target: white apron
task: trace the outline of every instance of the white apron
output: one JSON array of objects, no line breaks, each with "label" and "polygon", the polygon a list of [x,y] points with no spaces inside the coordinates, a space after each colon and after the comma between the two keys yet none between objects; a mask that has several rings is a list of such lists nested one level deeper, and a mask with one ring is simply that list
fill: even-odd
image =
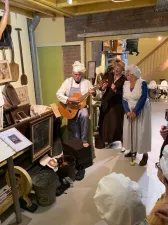
[{"label": "white apron", "polygon": [[[148,97],[146,101],[146,102],[139,116],[134,119],[133,120],[133,152],[138,152],[139,154],[143,154],[151,151],[151,107]],[[123,97],[128,103],[130,110],[135,108],[136,105],[141,96],[142,92],[142,81],[144,80],[138,79],[136,83],[134,88],[131,93],[130,86],[130,82],[128,81],[125,82],[123,88]],[[127,150],[131,150],[131,126],[130,119],[128,119],[126,113],[124,116],[123,138],[123,145]]]}]

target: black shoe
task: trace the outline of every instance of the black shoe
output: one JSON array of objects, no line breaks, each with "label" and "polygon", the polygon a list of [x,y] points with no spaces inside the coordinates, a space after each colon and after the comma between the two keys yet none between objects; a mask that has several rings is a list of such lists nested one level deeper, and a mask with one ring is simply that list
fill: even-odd
[{"label": "black shoe", "polygon": [[85,168],[82,166],[80,166],[76,174],[76,178],[74,178],[78,181],[82,180],[84,178],[85,174]]},{"label": "black shoe", "polygon": [[60,185],[56,190],[56,196],[59,196],[63,194],[70,186],[69,182],[68,184],[64,184],[64,183]]},{"label": "black shoe", "polygon": [[135,159],[136,157],[136,153],[137,155],[136,151],[135,153],[128,152],[130,153],[128,153],[123,156],[128,157],[132,157],[132,155]]},{"label": "black shoe", "polygon": [[139,166],[143,166],[147,165],[148,158],[148,154],[146,153],[144,154],[143,155],[141,162],[140,160]]}]

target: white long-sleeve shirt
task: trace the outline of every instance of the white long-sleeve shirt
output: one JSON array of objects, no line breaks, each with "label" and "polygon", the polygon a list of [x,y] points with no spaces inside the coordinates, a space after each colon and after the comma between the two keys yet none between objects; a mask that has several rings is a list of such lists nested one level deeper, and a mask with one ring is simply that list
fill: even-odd
[{"label": "white long-sleeve shirt", "polygon": [[73,77],[69,77],[71,78],[67,78],[63,83],[59,89],[56,94],[57,99],[64,104],[66,104],[67,100],[68,99],[71,87],[78,88],[80,87],[81,89],[81,93],[82,95],[86,94],[89,90],[89,89],[93,88],[93,86],[90,81],[86,79],[82,79],[80,83],[81,84],[76,83]]}]

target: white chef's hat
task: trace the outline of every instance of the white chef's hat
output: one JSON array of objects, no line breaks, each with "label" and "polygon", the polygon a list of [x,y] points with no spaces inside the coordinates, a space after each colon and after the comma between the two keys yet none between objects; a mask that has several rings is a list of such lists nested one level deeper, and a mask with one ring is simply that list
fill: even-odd
[{"label": "white chef's hat", "polygon": [[145,220],[146,216],[146,210],[141,200],[141,193],[138,184],[135,182],[130,180],[130,178],[126,177],[122,174],[113,173],[104,177],[99,181],[97,189],[95,194],[94,199],[96,206],[101,218],[106,221],[108,225],[139,225]]},{"label": "white chef's hat", "polygon": [[84,64],[79,62],[80,61],[75,61],[73,65],[72,64],[73,69],[73,73],[74,72],[84,73],[86,70]]},{"label": "white chef's hat", "polygon": [[125,70],[130,72],[132,74],[138,79],[141,77],[141,71],[138,66],[131,64],[132,65],[127,65],[125,68]]},{"label": "white chef's hat", "polygon": [[160,160],[160,166],[163,173],[163,174],[168,181],[168,146],[167,144],[164,148],[163,153],[161,154],[163,154]]}]

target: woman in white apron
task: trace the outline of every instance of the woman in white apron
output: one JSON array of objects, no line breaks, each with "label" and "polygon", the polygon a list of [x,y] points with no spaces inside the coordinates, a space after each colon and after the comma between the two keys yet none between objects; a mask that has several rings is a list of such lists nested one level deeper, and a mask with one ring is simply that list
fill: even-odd
[{"label": "woman in white apron", "polygon": [[123,136],[123,145],[127,150],[131,150],[131,118],[133,123],[133,153],[129,152],[124,157],[131,157],[132,155],[136,157],[136,153],[143,154],[142,159],[139,164],[141,166],[146,166],[148,159],[148,155],[147,153],[151,151],[151,106],[148,97],[148,89],[146,81],[141,79],[141,71],[136,65],[131,65],[126,67],[126,74],[127,80],[124,84],[123,89],[123,105],[125,113],[124,119]]}]

